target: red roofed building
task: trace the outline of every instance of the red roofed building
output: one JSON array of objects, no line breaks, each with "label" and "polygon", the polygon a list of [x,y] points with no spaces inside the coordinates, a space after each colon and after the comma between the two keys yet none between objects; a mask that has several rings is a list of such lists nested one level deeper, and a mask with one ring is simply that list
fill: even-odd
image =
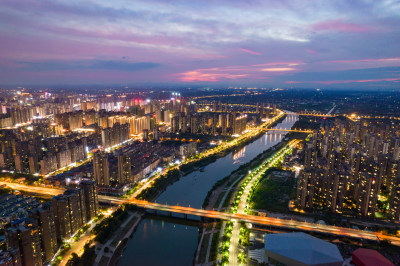
[{"label": "red roofed building", "polygon": [[352,262],[357,266],[378,266],[376,265],[383,266],[394,266],[394,264],[387,259],[385,257],[375,250],[362,248],[359,248],[352,253]]}]

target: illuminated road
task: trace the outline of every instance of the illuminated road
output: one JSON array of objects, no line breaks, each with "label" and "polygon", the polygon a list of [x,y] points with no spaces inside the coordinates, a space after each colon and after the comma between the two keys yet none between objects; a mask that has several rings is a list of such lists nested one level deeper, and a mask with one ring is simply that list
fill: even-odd
[{"label": "illuminated road", "polygon": [[[400,238],[396,237],[383,235],[379,233],[354,229],[311,223],[269,217],[265,217],[243,214],[233,214],[210,210],[196,209],[197,208],[178,206],[173,206],[134,199],[126,199],[99,195],[99,201],[112,204],[120,205],[124,203],[132,204],[142,208],[191,215],[218,219],[249,222],[253,224],[270,226],[280,228],[324,233],[343,236],[373,240],[377,240],[377,236],[381,240],[389,240],[394,244],[400,246]],[[49,195],[58,195],[64,191],[61,189],[36,187],[12,183],[0,182],[0,183],[22,191],[29,191]]]},{"label": "illuminated road", "polygon": [[110,203],[119,205],[123,203],[127,203],[135,205],[142,208],[163,211],[197,216],[227,220],[248,222],[253,224],[269,226],[280,228],[323,233],[358,238],[373,240],[377,241],[377,236],[381,240],[389,240],[394,244],[400,246],[400,238],[396,237],[383,235],[379,233],[368,231],[319,224],[290,220],[268,217],[264,217],[237,213],[233,214],[210,210],[196,209],[196,208],[180,206],[174,206],[133,199],[134,200],[119,199],[105,196],[101,196],[101,199]]},{"label": "illuminated road", "polygon": [[[62,266],[68,265],[67,264],[68,260],[69,260],[72,253],[76,253],[78,256],[82,256],[82,255],[84,251],[84,247],[88,240],[93,240],[96,236],[91,234],[92,229],[98,224],[102,222],[105,218],[109,217],[117,207],[113,207],[107,211],[102,213],[104,216],[96,222],[93,222],[93,220],[89,222],[90,226],[86,232],[85,232],[76,242],[72,236],[69,240],[64,241],[71,245],[70,246],[70,250],[66,251],[62,258],[61,262],[57,265]],[[52,262],[56,259],[58,255],[62,250],[62,248],[60,247],[53,259]]]},{"label": "illuminated road", "polygon": [[[247,200],[252,190],[253,185],[257,183],[259,179],[263,176],[267,170],[275,165],[279,162],[283,160],[284,158],[299,141],[297,140],[293,140],[283,148],[276,153],[272,156],[267,158],[260,166],[256,168],[246,176],[245,180],[250,180],[244,188],[239,200],[237,207],[236,214],[245,214],[247,205]],[[230,240],[229,253],[229,265],[238,265],[237,260],[239,252],[239,243],[240,229],[241,225],[237,222],[234,222],[231,236]]]},{"label": "illuminated road", "polygon": [[0,185],[5,185],[15,190],[24,191],[32,193],[43,194],[41,195],[55,196],[61,194],[65,191],[65,189],[59,188],[54,188],[35,186],[30,186],[22,184],[8,182],[4,182],[0,181]]},{"label": "illuminated road", "polygon": [[301,112],[297,112],[299,113],[294,113],[300,116],[306,116],[325,117],[333,117],[344,116],[352,120],[357,119],[383,119],[400,120],[400,117],[390,116],[375,116],[359,115],[361,116],[356,115],[338,114],[329,114],[315,113]]}]

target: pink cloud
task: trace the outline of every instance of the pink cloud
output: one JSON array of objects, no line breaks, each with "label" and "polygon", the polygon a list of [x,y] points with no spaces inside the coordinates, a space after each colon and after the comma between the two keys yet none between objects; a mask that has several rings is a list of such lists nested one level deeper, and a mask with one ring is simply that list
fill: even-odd
[{"label": "pink cloud", "polygon": [[343,22],[341,19],[337,19],[339,20],[334,20],[317,23],[312,26],[312,29],[318,31],[329,31],[348,32],[367,32],[372,31],[372,28],[363,25]]},{"label": "pink cloud", "polygon": [[246,75],[244,74],[240,74],[212,73],[204,73],[197,71],[189,71],[180,74],[180,81],[189,82],[216,82],[222,79],[238,79],[246,77]]},{"label": "pink cloud", "polygon": [[232,80],[244,78],[259,79],[268,79],[272,76],[281,75],[285,72],[290,71],[296,71],[297,69],[293,67],[303,63],[299,62],[272,62],[270,63],[259,64],[244,66],[235,66],[217,67],[201,69],[196,69],[191,71],[187,71],[182,73],[174,74],[173,77],[177,77],[178,81],[190,82],[203,81],[212,82],[216,82],[222,80],[230,79]]},{"label": "pink cloud", "polygon": [[248,49],[243,48],[239,48],[240,51],[251,54],[256,55],[263,55],[261,53]]},{"label": "pink cloud", "polygon": [[395,82],[399,82],[400,80],[400,78],[385,78],[383,79],[377,79],[359,80],[342,80],[324,81],[287,81],[284,83],[291,84],[305,83],[324,84],[328,85],[332,84],[336,84],[353,83],[358,83],[377,82],[388,81]]},{"label": "pink cloud", "polygon": [[291,61],[293,62],[287,61],[284,61],[280,62],[274,62],[259,64],[251,65],[256,67],[271,66],[296,66],[304,64],[304,62],[300,61]]},{"label": "pink cloud", "polygon": [[261,71],[270,72],[277,72],[292,71],[296,70],[295,68],[283,67],[280,67],[276,68],[265,68],[261,69]]},{"label": "pink cloud", "polygon": [[311,49],[307,49],[306,52],[312,54],[320,54],[316,51]]},{"label": "pink cloud", "polygon": [[387,58],[369,59],[364,59],[346,60],[339,60],[327,61],[325,62],[342,63],[351,63],[368,62],[376,62],[393,63],[400,63],[400,57],[396,57],[394,58]]}]

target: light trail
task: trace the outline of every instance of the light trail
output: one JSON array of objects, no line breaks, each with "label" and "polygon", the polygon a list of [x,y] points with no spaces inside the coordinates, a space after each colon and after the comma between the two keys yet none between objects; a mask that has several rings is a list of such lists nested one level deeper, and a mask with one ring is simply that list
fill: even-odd
[{"label": "light trail", "polygon": [[310,223],[292,220],[288,220],[270,217],[266,217],[235,213],[235,214],[221,212],[217,211],[198,209],[190,207],[178,206],[172,206],[158,203],[154,203],[146,201],[133,199],[131,200],[117,199],[105,196],[99,196],[99,199],[105,200],[112,204],[116,204],[119,205],[123,203],[129,203],[146,209],[157,210],[175,213],[227,220],[248,222],[254,224],[274,227],[294,230],[298,230],[312,232],[316,232],[328,234],[337,235],[370,240],[377,241],[379,236],[379,240],[389,240],[394,244],[400,246],[400,238],[397,237],[384,235],[380,233],[349,228],[339,227],[328,225],[323,225],[314,223]]}]

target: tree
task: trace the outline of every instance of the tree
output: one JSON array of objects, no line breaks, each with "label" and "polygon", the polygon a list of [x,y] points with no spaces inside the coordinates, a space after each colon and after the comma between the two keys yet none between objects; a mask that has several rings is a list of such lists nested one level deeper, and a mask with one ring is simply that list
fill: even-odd
[{"label": "tree", "polygon": [[246,257],[244,253],[245,252],[240,252],[238,255],[238,263],[245,264],[246,262]]},{"label": "tree", "polygon": [[75,253],[72,253],[66,265],[69,266],[77,265],[78,264],[80,259],[79,259],[78,255],[74,252]]}]

